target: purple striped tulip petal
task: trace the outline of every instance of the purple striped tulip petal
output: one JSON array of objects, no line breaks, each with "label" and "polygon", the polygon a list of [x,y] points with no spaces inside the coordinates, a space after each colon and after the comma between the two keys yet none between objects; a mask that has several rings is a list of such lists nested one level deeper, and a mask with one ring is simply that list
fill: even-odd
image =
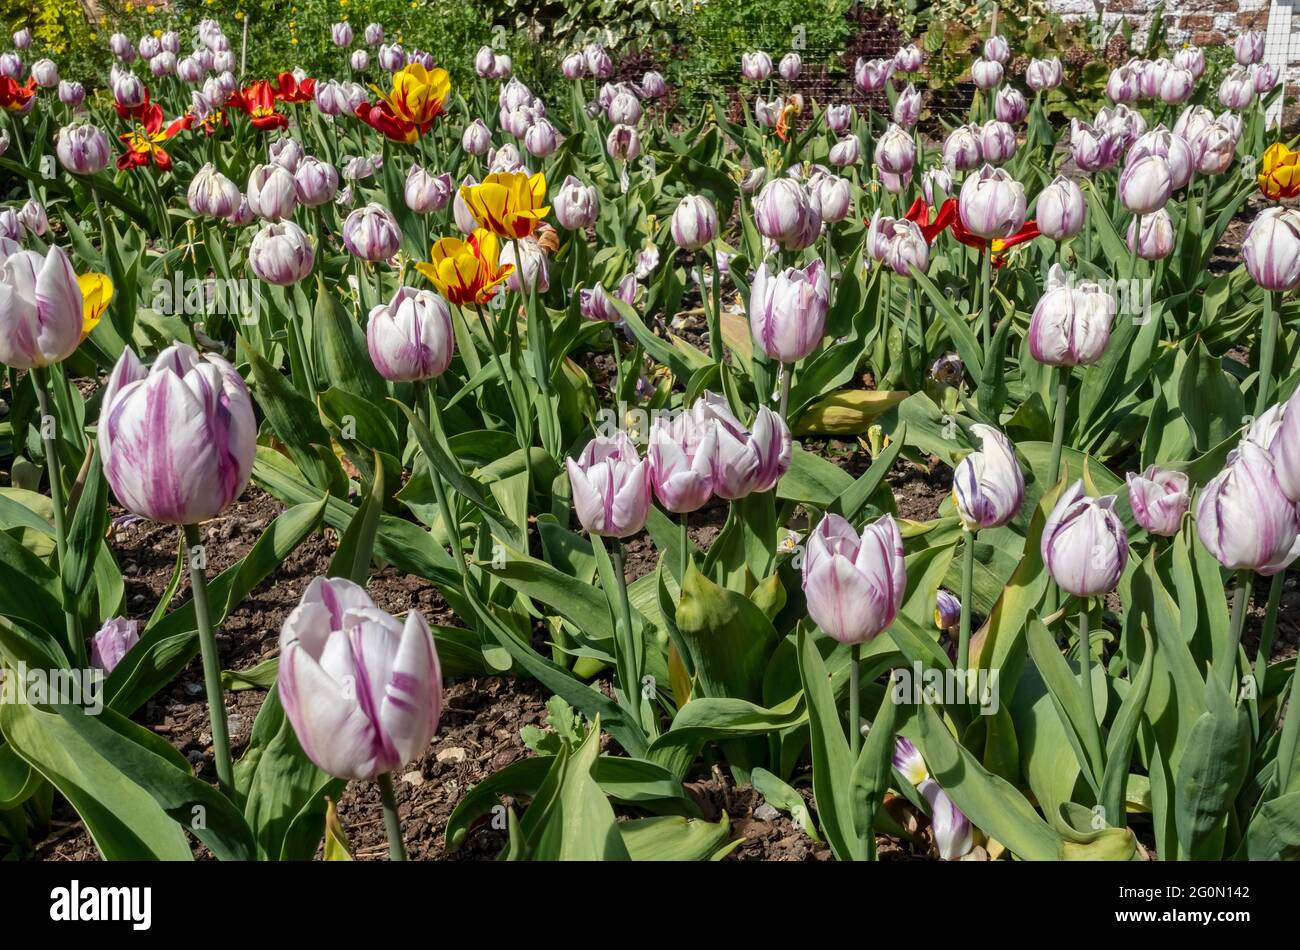
[{"label": "purple striped tulip petal", "polygon": [[201,355],[186,344],[177,343],[162,352],[147,373],[131,350],[126,350],[108,379],[99,426],[99,440],[105,475],[122,507],[152,520],[175,524],[194,524],[219,515],[242,491],[250,476],[256,444],[256,424],[248,389],[234,368],[219,355]]},{"label": "purple striped tulip petal", "polygon": [[139,640],[138,629],[139,625],[138,621],[126,618],[118,617],[107,620],[92,639],[90,657],[91,665],[107,674],[112,672],[126,654]]},{"label": "purple striped tulip petal", "polygon": [[717,435],[715,426],[700,423],[688,413],[681,413],[665,423],[657,419],[651,426],[647,453],[650,465],[650,476],[655,495],[667,510],[676,513],[696,511],[709,500],[714,490],[717,447]]},{"label": "purple striped tulip petal", "polygon": [[871,640],[890,626],[897,614],[906,590],[906,569],[902,539],[892,515],[886,515],[865,528],[860,536],[846,520],[836,514],[828,514],[810,536],[803,564],[803,587],[810,616],[826,634],[841,642],[860,643]]},{"label": "purple striped tulip petal", "polygon": [[774,275],[770,275],[766,263],[761,264],[752,284],[749,306],[749,315],[752,333],[759,347],[770,357],[782,363],[795,363],[812,353],[820,343],[824,333],[829,301],[829,279],[822,261],[818,259],[802,270],[791,267]]},{"label": "purple striped tulip petal", "polygon": [[367,780],[394,770],[418,757],[436,734],[442,706],[442,679],[438,656],[428,624],[417,609],[410,612],[403,623],[375,606],[363,589],[349,580],[317,577],[281,627],[279,690],[286,714],[306,755],[322,770],[339,778]]},{"label": "purple striped tulip petal", "polygon": [[1096,282],[1085,281],[1072,286],[1062,266],[1055,264],[1050,269],[1046,291],[1034,309],[1029,328],[1029,350],[1034,359],[1041,363],[1057,366],[1088,365],[1100,359],[1106,348],[1117,307],[1115,299]]},{"label": "purple striped tulip petal", "polygon": [[1199,497],[1195,511],[1198,536],[1215,558],[1229,570],[1251,569],[1267,576],[1285,569],[1300,553],[1300,525],[1296,505],[1282,492],[1270,453],[1248,439],[1242,442],[1230,457],[1226,468],[1206,485]]},{"label": "purple striped tulip petal", "polygon": [[973,846],[971,823],[934,779],[927,779],[917,786],[919,792],[925,798],[931,809],[931,828],[937,850],[942,860],[954,860],[968,853]]},{"label": "purple striped tulip petal", "polygon": [[982,448],[965,456],[954,472],[952,493],[954,504],[965,526],[971,530],[996,527],[1006,524],[1018,513],[1024,497],[1024,478],[1015,454],[1015,447],[1006,436],[990,426],[977,424],[971,427]]},{"label": "purple striped tulip petal", "polygon": [[707,390],[690,410],[697,422],[711,424],[717,429],[718,449],[715,471],[715,493],[725,499],[732,500],[772,489],[789,468],[792,454],[792,441],[790,432],[784,421],[767,407],[761,407],[755,417],[752,431],[746,429],[734,416],[723,398]]},{"label": "purple striped tulip petal", "polygon": [[83,320],[83,300],[76,274],[67,255],[61,248],[54,246],[44,255],[28,250],[14,250],[0,260],[0,363],[20,369],[42,368],[65,359],[75,351],[80,342]]},{"label": "purple striped tulip petal", "polygon": [[377,306],[370,311],[366,332],[368,349],[374,366],[381,376],[391,381],[422,381],[442,375],[450,364],[454,351],[454,337],[449,306],[443,299],[432,291],[400,287],[388,304]]},{"label": "purple striped tulip petal", "polygon": [[582,526],[595,535],[623,538],[639,532],[644,526],[649,510],[652,490],[648,461],[640,458],[635,447],[626,434],[620,432],[614,437],[598,436],[589,443],[576,461],[571,458],[566,459],[575,511]]},{"label": "purple striped tulip petal", "polygon": [[1183,515],[1188,509],[1190,501],[1190,483],[1187,475],[1181,472],[1167,471],[1151,465],[1140,475],[1130,472],[1127,476],[1130,506],[1138,523],[1150,533],[1163,536],[1173,536],[1179,532]]},{"label": "purple striped tulip petal", "polygon": [[1061,589],[1080,597],[1096,596],[1113,590],[1121,577],[1128,558],[1128,543],[1126,530],[1114,511],[1115,495],[1094,499],[1084,493],[1082,481],[1076,481],[1064,493],[1047,519],[1041,541],[1041,557]]}]

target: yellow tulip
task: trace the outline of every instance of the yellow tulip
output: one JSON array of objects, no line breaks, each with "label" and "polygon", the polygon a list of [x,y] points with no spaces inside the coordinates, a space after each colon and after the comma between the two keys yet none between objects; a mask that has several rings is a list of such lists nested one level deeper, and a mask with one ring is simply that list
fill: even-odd
[{"label": "yellow tulip", "polygon": [[114,295],[114,287],[110,277],[101,273],[91,272],[77,276],[83,299],[83,324],[81,338],[83,342],[99,323]]},{"label": "yellow tulip", "polygon": [[1300,196],[1300,152],[1290,150],[1283,143],[1276,143],[1267,149],[1262,157],[1262,171],[1257,177],[1257,182],[1262,193],[1270,199],[1277,200]]},{"label": "yellow tulip", "polygon": [[430,263],[417,263],[416,269],[429,280],[446,299],[458,305],[487,303],[495,294],[497,286],[505,280],[513,270],[513,265],[499,266],[499,240],[495,234],[479,228],[467,241],[452,237],[441,238],[432,246]]},{"label": "yellow tulip", "polygon": [[546,181],[543,172],[530,176],[523,172],[491,173],[480,184],[461,187],[461,198],[480,226],[503,238],[520,239],[532,234],[550,209],[542,204],[546,196]]},{"label": "yellow tulip", "polygon": [[445,69],[439,68],[428,70],[420,63],[414,63],[404,67],[393,76],[391,93],[387,94],[380,93],[381,98],[389,105],[395,115],[425,131],[433,120],[443,112],[451,90],[450,76]]}]

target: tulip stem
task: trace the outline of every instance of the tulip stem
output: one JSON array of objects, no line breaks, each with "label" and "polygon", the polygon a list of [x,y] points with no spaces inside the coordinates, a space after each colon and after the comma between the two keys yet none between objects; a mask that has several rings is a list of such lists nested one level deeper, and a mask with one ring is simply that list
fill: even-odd
[{"label": "tulip stem", "polygon": [[696,267],[697,279],[701,297],[701,306],[704,313],[708,329],[710,353],[714,363],[720,366],[722,359],[722,346],[720,322],[716,317],[710,302],[710,292],[708,286],[705,282],[705,271],[702,257],[697,257]]},{"label": "tulip stem", "polygon": [[1231,693],[1235,683],[1237,658],[1250,598],[1253,572],[1249,568],[1239,570],[1236,575],[1236,584],[1233,597],[1229,639],[1224,649],[1224,656],[1215,658],[1219,667],[1216,672],[1225,688]]},{"label": "tulip stem", "polygon": [[1258,387],[1254,414],[1257,418],[1264,413],[1267,408],[1272,388],[1272,370],[1277,339],[1280,307],[1276,292],[1265,289],[1263,318],[1261,330]]},{"label": "tulip stem", "polygon": [[1048,488],[1054,487],[1060,476],[1060,463],[1063,449],[1066,419],[1068,408],[1070,369],[1063,366],[1057,369],[1058,375],[1056,401],[1054,408],[1055,420],[1053,439],[1049,465],[1049,473]]},{"label": "tulip stem", "polygon": [[1286,572],[1279,572],[1273,576],[1270,586],[1263,624],[1260,635],[1255,665],[1255,686],[1259,694],[1263,693],[1267,677],[1268,665],[1276,631],[1277,614],[1283,589],[1283,580]]},{"label": "tulip stem", "polygon": [[975,555],[976,532],[964,528],[964,549],[963,556],[961,606],[957,664],[958,671],[964,676],[969,664],[970,643],[972,620],[971,614],[973,591],[973,579]]},{"label": "tulip stem", "polygon": [[981,315],[983,352],[986,359],[990,347],[992,331],[991,306],[991,264],[992,246],[990,242],[981,255],[982,301]]},{"label": "tulip stem", "polygon": [[[453,514],[441,473],[437,471],[431,460],[425,459],[429,464],[430,480],[433,486],[451,557],[455,562],[467,597],[470,589],[467,567],[461,546],[459,523]],[[427,383],[417,383],[417,411],[421,416],[427,412],[432,423],[434,437],[454,461],[455,457],[447,441],[441,413],[433,387]]]},{"label": "tulip stem", "polygon": [[[1078,631],[1080,655],[1080,682],[1083,701],[1084,727],[1087,731],[1083,738],[1087,750],[1084,757],[1089,760],[1096,779],[1099,784],[1104,765],[1100,729],[1095,713],[1091,667],[1089,599],[1084,597],[1081,603],[1079,616]],[[1114,823],[1108,820],[1108,824]]]},{"label": "tulip stem", "polygon": [[789,364],[782,364],[781,369],[779,389],[779,408],[781,419],[788,424],[789,421],[787,415],[789,398],[791,386],[792,369]]},{"label": "tulip stem", "polygon": [[851,760],[855,767],[859,757],[861,742],[860,688],[861,646],[858,642],[851,645],[850,660],[849,713],[849,732]]},{"label": "tulip stem", "polygon": [[[63,573],[67,560],[66,502],[57,446],[57,418],[51,411],[49,388],[49,371],[43,368],[32,370],[32,380],[37,397],[40,417],[39,422],[44,460],[49,478],[59,573]],[[80,634],[80,625],[75,603],[64,603],[65,626],[70,649],[74,657],[84,664],[86,660],[85,647]],[[65,590],[65,596],[78,593]]]},{"label": "tulip stem", "polygon": [[223,692],[221,683],[219,655],[209,609],[205,571],[205,559],[201,537],[197,524],[184,525],[184,534],[189,561],[192,597],[199,640],[207,699],[209,707],[215,765],[220,789],[228,798],[233,796],[233,772]]},{"label": "tulip stem", "polygon": [[383,809],[385,829],[389,847],[390,861],[407,861],[406,853],[402,838],[400,818],[398,813],[391,773],[384,772],[377,775],[376,780]]},{"label": "tulip stem", "polygon": [[679,589],[684,590],[684,583],[690,561],[690,541],[688,531],[688,513],[682,513],[680,517],[680,544],[679,567]]},{"label": "tulip stem", "polygon": [[636,660],[635,639],[625,575],[625,560],[622,542],[616,538],[612,538],[611,557],[617,592],[619,611],[619,634],[622,639],[620,671],[625,699],[639,724],[645,724],[641,702],[640,675]]}]

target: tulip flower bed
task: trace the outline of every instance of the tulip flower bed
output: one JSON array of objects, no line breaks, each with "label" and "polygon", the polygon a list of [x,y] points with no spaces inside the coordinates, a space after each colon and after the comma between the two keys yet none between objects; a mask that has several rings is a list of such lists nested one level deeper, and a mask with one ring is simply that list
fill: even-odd
[{"label": "tulip flower bed", "polygon": [[972,97],[964,124],[928,115],[921,48],[859,62],[832,102],[794,95],[800,52],[750,50],[738,64],[740,92],[691,113],[657,71],[617,82],[618,53],[593,44],[562,54],[563,94],[542,101],[501,52],[478,50],[470,84],[370,26],[335,25],[339,75],[246,75],[222,23],[204,19],[191,35],[110,36],[115,65],[99,90],[66,81],[20,29],[0,59],[0,162],[7,192],[0,232],[0,856],[193,860],[610,859],[1268,860],[1300,856],[1300,761],[1292,562],[1300,550],[1300,231],[1300,154],[1267,112],[1283,95],[1258,33],[1239,36],[1230,65],[1191,47],[1116,67],[1099,114],[1055,124],[1046,109],[1066,70],[1056,58],[1018,58],[995,26],[956,90]]}]

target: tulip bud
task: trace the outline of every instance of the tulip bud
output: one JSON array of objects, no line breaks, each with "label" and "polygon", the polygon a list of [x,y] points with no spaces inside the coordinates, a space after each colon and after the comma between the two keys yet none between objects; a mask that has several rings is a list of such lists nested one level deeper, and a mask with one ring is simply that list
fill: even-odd
[{"label": "tulip bud", "polygon": [[809,537],[802,572],[802,585],[810,617],[825,634],[842,643],[860,644],[874,639],[892,624],[904,599],[907,580],[902,539],[893,517],[887,514],[863,529],[860,536],[845,519],[835,514],[827,514]]},{"label": "tulip bud", "polygon": [[936,606],[934,614],[935,626],[942,631],[952,631],[959,627],[962,607],[960,599],[945,589],[938,589],[936,597]]},{"label": "tulip bud", "polygon": [[855,70],[855,83],[860,90],[865,93],[879,92],[883,90],[894,70],[894,61],[890,59],[879,59],[867,60],[860,58],[856,61]]},{"label": "tulip bud", "polygon": [[163,523],[190,525],[216,517],[240,495],[249,480],[256,446],[257,426],[249,393],[241,377],[226,360],[214,354],[201,355],[184,343],[177,343],[162,352],[147,372],[129,347],[116,364],[104,392],[99,425],[99,441],[104,473],[119,502],[130,512]]},{"label": "tulip bud", "polygon": [[996,117],[1004,123],[1017,124],[1024,121],[1028,112],[1028,104],[1023,94],[1012,86],[1004,86],[996,93],[994,106]]},{"label": "tulip bud", "polygon": [[701,249],[713,241],[718,236],[719,224],[716,209],[708,199],[699,195],[693,195],[682,198],[674,212],[671,221],[671,231],[674,242],[682,249],[693,251]]},{"label": "tulip bud", "polygon": [[81,105],[85,99],[85,90],[80,82],[63,80],[59,82],[58,97],[62,103],[74,108]]},{"label": "tulip bud", "polygon": [[983,49],[985,58],[1004,65],[1010,57],[1011,52],[1008,41],[1000,35],[993,35],[985,41]]},{"label": "tulip bud", "polygon": [[350,24],[344,21],[332,24],[331,29],[331,37],[334,44],[340,48],[345,48],[350,47],[354,39],[353,29]]},{"label": "tulip bud", "polygon": [[407,58],[403,48],[400,44],[385,44],[380,47],[378,61],[381,68],[391,73],[395,73],[402,69],[407,63]]},{"label": "tulip bud", "polygon": [[1017,232],[1024,225],[1026,212],[1026,199],[1023,186],[1005,171],[985,164],[978,173],[967,176],[961,190],[958,207],[962,223],[969,232],[986,239],[1006,238]]},{"label": "tulip bud", "polygon": [[1244,66],[1234,66],[1225,76],[1218,89],[1218,99],[1220,104],[1230,109],[1243,110],[1250,106],[1256,95],[1253,78]]},{"label": "tulip bud", "polygon": [[980,127],[972,124],[955,127],[945,141],[943,152],[944,163],[957,171],[968,171],[978,167],[982,161]]},{"label": "tulip bud", "polygon": [[856,136],[849,134],[839,139],[829,150],[828,160],[834,167],[847,167],[858,164],[861,157],[861,149],[859,140]]},{"label": "tulip bud", "polygon": [[845,219],[852,212],[852,185],[848,179],[828,172],[818,171],[808,178],[807,187],[810,206],[825,223],[836,223]]},{"label": "tulip bud", "polygon": [[1158,96],[1163,103],[1172,105],[1186,102],[1191,96],[1195,89],[1196,80],[1191,71],[1184,68],[1175,67],[1168,70],[1162,80]]},{"label": "tulip bud", "polygon": [[800,55],[793,51],[786,54],[780,61],[778,69],[780,76],[787,81],[792,81],[799,77],[802,67],[802,60]]},{"label": "tulip bud", "polygon": [[1040,363],[1057,366],[1088,365],[1099,359],[1105,351],[1117,307],[1115,299],[1097,283],[1088,281],[1071,286],[1063,268],[1055,263],[1050,270],[1046,291],[1035,307],[1030,323],[1028,340],[1031,356]]},{"label": "tulip bud", "polygon": [[303,147],[296,139],[286,136],[274,140],[268,147],[268,158],[271,163],[281,166],[292,174],[296,171],[305,154]]},{"label": "tulip bud", "polygon": [[238,208],[241,200],[240,190],[232,181],[218,171],[212,163],[206,163],[195,175],[187,191],[187,203],[193,214],[227,220]]},{"label": "tulip bud", "polygon": [[39,87],[46,88],[57,86],[59,79],[57,65],[46,57],[35,62],[31,68],[31,76]]},{"label": "tulip bud", "polygon": [[361,587],[346,579],[317,577],[311,582],[297,607],[287,616],[280,633],[280,667],[278,689],[284,711],[306,756],[324,772],[344,779],[371,780],[418,758],[437,732],[442,706],[442,675],[432,633],[419,609],[409,611],[404,624],[377,607]]},{"label": "tulip bud", "polygon": [[14,47],[19,50],[25,50],[29,48],[32,42],[32,31],[28,28],[24,27],[14,32],[11,37]]},{"label": "tulip bud", "polygon": [[1118,147],[1120,154],[1146,132],[1146,123],[1140,112],[1122,104],[1117,104],[1112,108],[1103,108],[1096,114],[1095,125],[1098,129],[1109,132],[1119,144]]},{"label": "tulip bud", "polygon": [[367,45],[374,46],[378,46],[383,42],[385,33],[382,25],[376,22],[371,22],[366,27],[364,31],[364,39]]},{"label": "tulip bud", "polygon": [[481,119],[476,119],[467,126],[462,137],[462,146],[466,153],[477,156],[485,155],[491,146],[491,132]]},{"label": "tulip bud", "polygon": [[561,71],[565,78],[571,80],[576,80],[581,79],[585,71],[585,60],[581,53],[573,53],[564,57],[561,62]]},{"label": "tulip bud", "polygon": [[513,269],[506,280],[506,288],[518,291],[526,289],[538,294],[545,293],[549,288],[549,270],[546,254],[537,238],[529,237],[506,244],[501,251],[499,260],[503,269],[508,266]]},{"label": "tulip bud", "polygon": [[772,180],[765,185],[754,200],[754,213],[756,227],[762,235],[771,239],[787,250],[801,250],[812,245],[820,233],[821,220],[804,189],[799,183],[788,177],[781,177]]},{"label": "tulip bud", "polygon": [[1052,57],[1046,60],[1032,59],[1026,69],[1026,85],[1032,90],[1037,92],[1057,88],[1063,80],[1063,71],[1061,63],[1058,57]]},{"label": "tulip bud", "polygon": [[916,124],[921,114],[922,104],[921,93],[910,82],[905,89],[899,93],[894,105],[893,116],[894,123],[905,128],[911,128]]},{"label": "tulip bud", "polygon": [[349,253],[363,260],[372,262],[389,259],[397,252],[401,239],[400,230],[392,214],[381,204],[372,202],[351,212],[343,224],[343,242]]},{"label": "tulip bud", "polygon": [[999,164],[1008,160],[1014,155],[1018,145],[1015,130],[1007,121],[991,120],[980,127],[980,150],[985,161],[991,164]]},{"label": "tulip bud", "polygon": [[78,122],[61,129],[57,135],[55,152],[60,162],[67,171],[79,175],[96,175],[107,166],[112,153],[106,134],[99,128],[87,122]]},{"label": "tulip bud", "polygon": [[1181,472],[1162,470],[1151,464],[1141,475],[1132,472],[1128,473],[1129,501],[1136,520],[1149,533],[1162,536],[1175,536],[1180,529],[1182,517],[1189,507],[1190,497],[1190,483],[1187,475]]},{"label": "tulip bud", "polygon": [[310,156],[303,159],[294,174],[295,192],[298,202],[307,207],[316,207],[325,204],[334,199],[338,190],[339,176],[335,166]]},{"label": "tulip bud", "polygon": [[732,500],[772,489],[790,467],[792,450],[791,434],[783,419],[764,405],[755,416],[752,431],[748,430],[735,418],[723,398],[706,390],[690,409],[697,423],[714,425],[717,431],[718,453],[715,469],[715,494],[725,499]]},{"label": "tulip bud", "polygon": [[991,90],[1001,83],[1004,73],[1002,64],[994,60],[986,59],[978,59],[971,65],[971,79],[978,89],[985,91]]},{"label": "tulip bud", "polygon": [[350,61],[350,66],[353,72],[364,72],[369,68],[370,58],[368,52],[364,49],[357,49],[351,54]]},{"label": "tulip bud", "polygon": [[526,132],[524,136],[524,146],[530,154],[539,158],[551,155],[557,148],[557,137],[555,129],[547,119],[541,117]]},{"label": "tulip bud", "polygon": [[404,200],[407,207],[413,211],[422,214],[444,209],[451,199],[453,188],[452,177],[447,173],[436,176],[430,174],[417,163],[412,165],[406,177],[404,188]]},{"label": "tulip bud", "polygon": [[1166,161],[1169,169],[1172,192],[1180,190],[1189,182],[1194,169],[1194,158],[1191,148],[1182,137],[1169,131],[1162,125],[1140,137],[1132,146],[1126,159],[1126,164],[1131,165],[1139,159],[1148,155],[1159,156]]},{"label": "tulip bud", "polygon": [[1245,440],[1230,454],[1227,467],[1206,485],[1198,499],[1195,514],[1198,535],[1212,555],[1229,570],[1251,569],[1265,575],[1272,575],[1284,569],[1300,554],[1300,522],[1297,518],[1297,506],[1283,493],[1271,454],[1249,440]]},{"label": "tulip bud", "polygon": [[1119,178],[1119,190],[1121,202],[1125,208],[1139,215],[1149,214],[1164,207],[1170,196],[1172,189],[1171,169],[1168,162],[1161,156],[1154,154],[1145,154],[1126,164]]},{"label": "tulip bud", "polygon": [[574,506],[579,521],[588,532],[594,535],[622,538],[635,534],[643,528],[649,511],[652,490],[649,473],[649,463],[639,457],[636,448],[623,432],[613,437],[598,436],[587,445],[577,460],[565,458]]},{"label": "tulip bud", "polygon": [[288,169],[276,164],[255,165],[250,175],[246,192],[250,207],[255,215],[269,221],[276,221],[291,217],[296,204],[296,190],[293,175]]},{"label": "tulip bud", "polygon": [[667,86],[663,77],[659,72],[651,70],[644,74],[640,87],[640,92],[643,97],[649,99],[658,99],[667,95]]},{"label": "tulip bud", "polygon": [[441,376],[449,367],[454,351],[454,338],[449,307],[442,297],[429,290],[416,290],[404,286],[399,288],[389,303],[371,308],[366,329],[367,345],[372,362],[379,374],[387,380],[398,382],[421,381]]},{"label": "tulip bud", "polygon": [[1082,171],[1089,172],[1106,170],[1114,164],[1122,152],[1122,144],[1110,131],[1097,129],[1092,125],[1072,118],[1070,128],[1070,151],[1075,165]]},{"label": "tulip bud", "polygon": [[641,148],[639,135],[635,127],[624,125],[617,125],[610,132],[606,141],[606,149],[611,158],[617,160],[634,161],[641,155]]},{"label": "tulip bud", "polygon": [[111,86],[116,104],[124,109],[130,109],[137,108],[145,102],[147,94],[145,87],[142,81],[132,73],[121,71],[115,69],[111,77]]},{"label": "tulip bud", "polygon": [[17,213],[18,219],[26,230],[38,237],[44,237],[48,230],[49,224],[47,215],[43,205],[34,198],[27,200]]},{"label": "tulip bud", "polygon": [[930,822],[936,848],[942,860],[955,860],[970,852],[973,846],[971,823],[929,773],[922,757],[910,740],[897,735],[892,764],[906,780],[914,786],[930,807]]},{"label": "tulip bud", "polygon": [[1261,211],[1248,227],[1242,243],[1242,256],[1247,270],[1253,280],[1266,291],[1288,291],[1300,286],[1300,210],[1278,206],[1272,206]]},{"label": "tulip bud", "polygon": [[696,511],[710,499],[713,493],[717,450],[716,426],[701,423],[689,413],[680,413],[666,422],[657,417],[650,428],[647,454],[650,480],[655,495],[666,510],[681,514]]},{"label": "tulip bud", "polygon": [[843,134],[850,128],[853,118],[853,106],[846,104],[828,106],[825,112],[825,120],[829,129],[838,136]]},{"label": "tulip bud", "polygon": [[771,358],[792,365],[812,353],[824,336],[830,289],[828,276],[821,261],[816,259],[802,271],[792,267],[775,275],[770,275],[766,263],[761,264],[752,284],[749,306],[749,315],[752,334],[757,346]]},{"label": "tulip bud", "polygon": [[942,165],[926,170],[922,176],[921,181],[922,193],[927,203],[932,206],[940,205],[953,192],[953,179],[950,170]]},{"label": "tulip bud", "polygon": [[959,516],[968,530],[998,527],[1011,521],[1019,511],[1024,498],[1024,479],[1011,442],[1005,435],[988,425],[976,424],[970,428],[982,447],[962,459],[953,475],[952,497]]},{"label": "tulip bud", "polygon": [[1158,260],[1168,256],[1173,251],[1174,237],[1172,223],[1167,209],[1162,208],[1152,213],[1140,215],[1141,229],[1139,234],[1137,228],[1139,219],[1136,215],[1130,222],[1127,232],[1127,247],[1143,260]]},{"label": "tulip bud", "polygon": [[1265,49],[1265,37],[1263,33],[1258,31],[1250,31],[1237,35],[1233,43],[1234,56],[1237,63],[1244,66],[1259,62],[1263,57]]},{"label": "tulip bud", "polygon": [[1128,542],[1126,530],[1114,510],[1115,495],[1094,499],[1084,493],[1082,481],[1076,481],[1063,494],[1047,519],[1040,543],[1041,556],[1051,575],[1062,590],[1080,597],[1098,596],[1112,591],[1119,582],[1128,559]]},{"label": "tulip bud", "polygon": [[775,128],[781,118],[782,102],[779,98],[768,101],[761,97],[756,97],[754,108],[754,116],[759,125],[765,128]]},{"label": "tulip bud", "polygon": [[741,73],[743,78],[752,82],[761,82],[766,80],[770,77],[773,67],[771,57],[763,51],[747,52],[742,55]]},{"label": "tulip bud", "polygon": [[110,36],[109,45],[114,56],[126,64],[135,59],[135,49],[128,36],[122,33],[115,33]]},{"label": "tulip bud", "polygon": [[580,230],[591,226],[597,219],[600,208],[599,194],[594,186],[585,185],[578,179],[570,174],[552,198],[552,207],[559,224],[569,230]]},{"label": "tulip bud", "polygon": [[594,78],[605,79],[614,73],[612,60],[605,48],[598,44],[588,44],[584,49],[584,56],[588,74]]},{"label": "tulip bud", "polygon": [[66,253],[59,246],[51,246],[45,256],[30,250],[15,250],[0,259],[0,363],[16,369],[39,369],[64,360],[75,351],[81,340],[83,321],[83,298],[76,274]]},{"label": "tulip bud", "polygon": [[894,56],[893,63],[895,70],[902,72],[918,72],[923,64],[923,55],[920,49],[914,44],[909,44],[898,49]]},{"label": "tulip bud", "polygon": [[1212,175],[1222,174],[1230,167],[1235,157],[1240,129],[1236,123],[1225,120],[1226,114],[1211,121],[1197,132],[1195,139],[1188,140],[1195,158],[1197,174]]},{"label": "tulip bud", "polygon": [[1143,61],[1138,72],[1138,85],[1140,97],[1151,100],[1158,97],[1168,72],[1172,68],[1168,60],[1160,59],[1153,61]]},{"label": "tulip bud", "polygon": [[915,162],[915,143],[911,135],[896,124],[891,124],[877,141],[875,155],[875,162],[882,171],[897,175],[903,175],[910,172]]},{"label": "tulip bud", "polygon": [[115,617],[106,621],[92,639],[90,657],[91,666],[107,675],[117,666],[127,653],[139,640],[138,630],[139,622],[135,620],[121,617]]},{"label": "tulip bud", "polygon": [[7,52],[0,55],[0,77],[8,78],[16,81],[22,78],[23,67],[23,61],[17,53]]},{"label": "tulip bud", "polygon": [[[623,316],[614,304],[611,296],[602,285],[598,284],[589,289],[583,288],[579,293],[579,311],[585,319],[616,324],[623,323]],[[617,298],[630,306],[635,303],[638,287],[636,273],[626,275],[620,283],[616,293]]]},{"label": "tulip bud", "polygon": [[1188,70],[1193,76],[1194,80],[1199,80],[1205,69],[1205,58],[1203,50],[1194,46],[1185,46],[1175,52],[1172,62],[1174,66]]},{"label": "tulip bud", "polygon": [[249,263],[257,277],[269,283],[281,286],[285,286],[298,282],[311,272],[314,261],[314,249],[310,240],[297,224],[287,220],[264,225],[253,238],[249,251]]},{"label": "tulip bud", "polygon": [[1081,231],[1085,218],[1085,200],[1081,190],[1074,181],[1063,176],[1057,176],[1040,194],[1036,203],[1035,218],[1041,234],[1058,241],[1073,237]]},{"label": "tulip bud", "polygon": [[929,260],[929,245],[919,227],[916,223],[905,219],[898,219],[892,223],[892,235],[888,236],[883,262],[900,276],[910,277],[914,271],[924,272],[928,268]]}]

